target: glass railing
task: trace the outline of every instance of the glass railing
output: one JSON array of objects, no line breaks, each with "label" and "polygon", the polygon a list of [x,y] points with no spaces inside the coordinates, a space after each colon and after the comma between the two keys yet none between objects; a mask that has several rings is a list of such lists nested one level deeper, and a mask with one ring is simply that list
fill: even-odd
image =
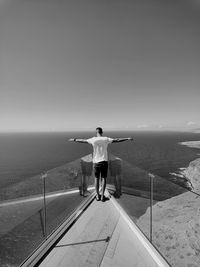
[{"label": "glass railing", "polygon": [[[19,266],[42,244],[51,237],[52,233],[65,221],[70,217],[73,213],[91,194],[94,190],[94,178],[93,173],[92,154],[86,156],[40,174],[26,180],[26,182],[22,182],[1,191],[0,214],[1,218],[0,225],[0,266]],[[200,211],[199,207],[200,202],[199,195],[181,186],[159,176],[148,172],[120,158],[110,154],[109,157],[109,168],[107,182],[107,187],[112,194],[134,222],[146,236],[154,246],[172,266],[200,266],[199,258],[200,248],[200,224],[199,219]]]},{"label": "glass railing", "polygon": [[20,266],[40,245],[44,243],[59,226],[89,197],[94,189],[93,183],[91,154],[87,156],[35,176],[31,177],[24,181],[1,190],[0,213],[0,266]]},{"label": "glass railing", "polygon": [[[11,188],[8,188],[9,192],[4,191],[4,196],[9,196],[10,200],[0,201],[0,218],[1,216],[0,225],[0,266],[19,266],[22,261],[37,247],[44,241],[45,237],[44,231],[43,212],[43,204],[42,181],[39,176],[34,179],[35,184],[34,185],[37,190],[37,194],[33,195],[27,196],[23,187],[21,188],[16,185],[16,192],[13,187],[13,192],[11,192]],[[15,192],[21,196],[17,199]],[[14,199],[11,199],[13,195]]]},{"label": "glass railing", "polygon": [[[92,174],[93,168],[91,155],[86,155],[88,156],[83,157],[46,173],[48,178],[44,178],[43,182],[47,181],[45,186],[47,194],[45,198],[49,201],[46,206],[46,225],[47,235],[51,234],[63,221],[89,196],[94,189],[94,180]],[[52,194],[52,189],[56,187],[56,192]]]},{"label": "glass railing", "polygon": [[168,262],[172,266],[176,267],[195,266],[200,266],[200,195],[192,191],[188,190],[187,182],[184,187],[181,181],[182,186],[159,176],[148,172],[112,155],[111,154],[109,165],[110,174],[108,178],[108,187],[119,203],[134,222],[146,236],[153,245]]}]

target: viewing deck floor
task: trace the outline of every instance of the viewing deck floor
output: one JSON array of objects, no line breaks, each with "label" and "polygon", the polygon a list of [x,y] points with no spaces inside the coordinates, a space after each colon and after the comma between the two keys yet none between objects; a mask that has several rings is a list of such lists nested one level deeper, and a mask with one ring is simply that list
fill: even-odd
[{"label": "viewing deck floor", "polygon": [[73,267],[92,267],[99,266],[104,267],[113,266],[154,267],[169,266],[165,261],[129,218],[113,197],[105,202],[103,202],[94,200],[90,205],[75,223],[56,245],[53,248],[39,266],[42,267],[64,267],[68,266]]}]

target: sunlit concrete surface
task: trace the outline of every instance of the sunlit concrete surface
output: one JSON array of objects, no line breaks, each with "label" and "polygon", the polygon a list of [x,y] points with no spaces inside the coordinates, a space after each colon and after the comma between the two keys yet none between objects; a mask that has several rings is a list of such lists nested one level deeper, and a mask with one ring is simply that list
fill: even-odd
[{"label": "sunlit concrete surface", "polygon": [[113,197],[111,199],[104,202],[94,200],[91,204],[79,219],[65,235],[55,246],[39,266],[42,267],[71,266],[75,267],[84,266],[92,267],[97,266],[105,267],[112,266],[129,266],[154,267],[169,266],[143,235],[129,218],[123,209],[119,205]]}]

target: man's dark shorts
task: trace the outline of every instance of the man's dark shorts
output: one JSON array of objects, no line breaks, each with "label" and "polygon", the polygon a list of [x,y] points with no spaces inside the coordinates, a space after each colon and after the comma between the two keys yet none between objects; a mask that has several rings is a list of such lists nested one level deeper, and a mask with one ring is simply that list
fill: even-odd
[{"label": "man's dark shorts", "polygon": [[94,163],[94,174],[96,178],[100,178],[101,177],[106,178],[107,176],[108,166],[108,162],[106,161],[100,161],[102,162]]}]

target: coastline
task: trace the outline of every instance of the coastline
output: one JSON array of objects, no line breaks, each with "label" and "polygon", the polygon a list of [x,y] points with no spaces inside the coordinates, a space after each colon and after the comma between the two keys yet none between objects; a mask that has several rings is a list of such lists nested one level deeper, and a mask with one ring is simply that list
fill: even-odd
[{"label": "coastline", "polygon": [[[198,158],[195,160],[190,162],[187,168],[180,170],[179,173],[189,181],[192,186],[192,190],[195,192],[200,193],[200,181],[199,177],[200,169],[200,158]],[[178,144],[186,146],[190,148],[200,149],[200,141],[184,141],[186,142],[181,142]],[[200,154],[196,154],[199,156],[200,156]]]},{"label": "coastline", "polygon": [[186,142],[181,142],[178,144],[183,145],[184,145],[191,148],[195,148],[200,149],[200,141],[184,141]]},{"label": "coastline", "polygon": [[[199,187],[200,187],[198,180],[193,178],[193,174],[192,176],[191,173],[193,170],[194,165],[198,166],[200,163],[197,162],[200,161],[200,158],[196,157],[198,158],[194,160],[189,163],[188,166],[179,168],[176,172],[169,172],[170,176],[171,175],[173,183],[174,182],[178,182],[182,181],[186,183],[187,188],[191,190],[195,190],[200,191]],[[184,146],[194,149],[200,149],[200,141],[183,141],[185,142],[180,142],[177,144]],[[200,152],[199,154],[197,153],[198,156],[200,156]]]}]

